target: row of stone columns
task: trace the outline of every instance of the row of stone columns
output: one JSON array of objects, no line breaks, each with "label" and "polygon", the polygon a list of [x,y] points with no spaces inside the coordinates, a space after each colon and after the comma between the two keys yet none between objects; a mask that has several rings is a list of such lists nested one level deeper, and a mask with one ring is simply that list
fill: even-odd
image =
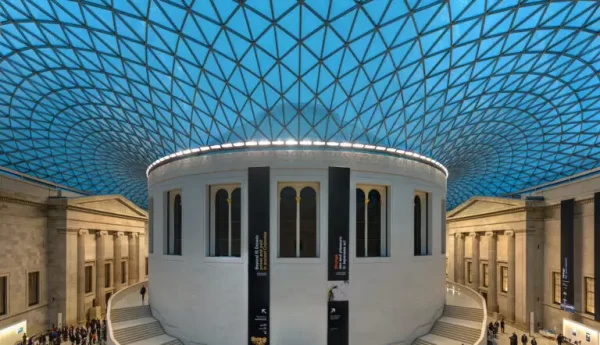
[{"label": "row of stone columns", "polygon": [[[493,313],[498,311],[498,301],[497,297],[498,293],[497,258],[497,232],[486,232],[485,235],[488,239],[488,271],[487,304],[488,310]],[[504,235],[507,236],[508,250],[508,290],[507,317],[509,321],[515,321],[515,240],[513,231],[504,231]],[[457,283],[465,285],[465,236],[461,233],[455,233],[455,279]],[[468,234],[472,239],[472,280],[470,284],[473,289],[478,291],[480,283],[480,235],[476,232]]]},{"label": "row of stone columns", "polygon": [[[101,307],[104,311],[106,307],[105,292],[106,292],[105,283],[106,244],[109,234],[107,231],[96,231],[96,258],[95,262],[96,266],[96,289],[95,293],[96,305]],[[85,261],[86,253],[85,242],[86,238],[89,234],[89,230],[80,230],[78,234],[77,249],[77,271],[78,283],[77,306],[78,320],[80,323],[85,322],[87,318],[85,307]],[[141,242],[137,233],[128,233],[129,241],[128,272],[128,285],[136,283],[139,279],[139,259]],[[113,264],[113,270],[114,292],[119,291],[123,286],[121,281],[122,277],[121,260],[122,262],[122,242],[126,235],[122,232],[110,232],[114,237]]]}]

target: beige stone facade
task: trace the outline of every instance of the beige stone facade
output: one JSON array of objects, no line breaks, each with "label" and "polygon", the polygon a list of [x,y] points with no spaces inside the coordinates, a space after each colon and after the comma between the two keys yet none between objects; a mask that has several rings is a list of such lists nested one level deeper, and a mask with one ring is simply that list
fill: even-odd
[{"label": "beige stone facade", "polygon": [[[147,240],[146,236],[147,222],[147,213],[123,197],[118,195],[100,196],[79,196],[73,193],[61,192],[47,186],[7,177],[0,176],[0,277],[7,277],[7,306],[4,314],[0,313],[0,330],[16,323],[26,320],[28,334],[37,333],[57,323],[60,312],[63,324],[73,324],[85,321],[92,306],[100,306],[104,311],[107,296],[146,277]],[[39,296],[35,302],[35,294],[30,294],[29,272],[39,272]],[[104,268],[109,268],[110,272],[106,273]],[[86,277],[86,270],[92,274]]]},{"label": "beige stone facade", "polygon": [[[562,318],[575,320],[600,330],[600,323],[595,321],[586,304],[586,279],[594,279],[594,252],[593,193],[600,191],[600,176],[530,193],[520,199],[473,197],[447,214],[447,263],[446,272],[449,280],[467,284],[486,297],[489,310],[525,329],[529,329],[530,315],[534,313],[534,324],[536,328],[554,329],[562,332]],[[560,273],[560,201],[575,198],[574,234],[575,240],[575,303],[576,313],[572,314],[561,310],[555,298],[556,289],[554,275]]]}]

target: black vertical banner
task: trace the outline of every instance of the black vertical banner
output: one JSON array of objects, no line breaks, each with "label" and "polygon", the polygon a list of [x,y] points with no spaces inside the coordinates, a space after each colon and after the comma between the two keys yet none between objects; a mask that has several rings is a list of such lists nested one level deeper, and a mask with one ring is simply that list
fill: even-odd
[{"label": "black vertical banner", "polygon": [[269,220],[270,216],[269,187],[269,180],[270,172],[268,167],[248,168],[248,255],[249,259],[248,292],[248,345],[269,344],[269,315],[270,299],[269,276]]},{"label": "black vertical banner", "polygon": [[572,313],[575,312],[574,305],[574,259],[574,199],[561,200],[561,309]]},{"label": "black vertical banner", "polygon": [[[594,193],[594,271],[595,297],[595,301],[600,301],[600,192]],[[600,322],[600,302],[596,302],[595,313],[595,320]]]},{"label": "black vertical banner", "polygon": [[328,234],[328,324],[327,345],[349,345],[349,304],[348,300],[349,290],[349,239],[350,195],[350,168],[329,167]]}]

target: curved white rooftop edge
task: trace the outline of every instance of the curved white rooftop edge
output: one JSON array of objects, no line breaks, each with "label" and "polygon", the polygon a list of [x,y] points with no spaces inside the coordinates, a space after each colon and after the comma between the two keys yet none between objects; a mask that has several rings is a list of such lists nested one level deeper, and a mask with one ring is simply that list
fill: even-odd
[{"label": "curved white rooftop edge", "polygon": [[[347,334],[350,344],[381,345],[395,343],[409,343],[428,332],[443,311],[446,291],[444,281],[443,229],[447,178],[443,170],[425,161],[371,151],[357,151],[327,145],[317,149],[295,146],[282,149],[261,149],[258,143],[255,147],[246,147],[242,150],[216,149],[211,154],[189,155],[161,162],[149,171],[153,252],[149,254],[150,272],[149,290],[152,294],[152,311],[168,333],[187,343],[242,345],[252,340],[253,322],[258,321],[256,310],[268,317],[266,335],[269,345],[325,344],[332,329],[329,313],[333,302],[347,302]],[[374,230],[357,224],[357,216],[375,212],[379,220]],[[332,256],[349,271],[343,280],[331,279]],[[370,204],[371,193],[377,194],[377,211],[358,211],[360,204]],[[266,265],[267,286],[258,286],[255,279],[261,272],[255,266]],[[221,217],[222,207],[239,212],[238,216]],[[224,230],[223,223],[232,224],[234,217],[237,230]],[[423,211],[417,221],[413,220],[417,203]],[[336,228],[345,230],[348,235],[339,235]],[[259,301],[265,304],[265,308],[253,305]],[[290,206],[297,211],[283,213]],[[414,224],[420,224],[417,238]],[[295,198],[283,193],[292,190]]]},{"label": "curved white rooftop edge", "polygon": [[321,148],[332,149],[338,149],[359,152],[364,152],[386,154],[419,161],[433,166],[443,171],[447,178],[449,175],[447,168],[439,162],[428,157],[414,152],[382,146],[357,143],[324,141],[297,141],[293,140],[281,141],[261,141],[253,141],[219,144],[215,145],[183,150],[174,153],[160,158],[149,165],[146,171],[147,177],[152,170],[161,165],[180,159],[198,155],[224,151],[250,149],[250,150],[263,149],[317,149]]}]

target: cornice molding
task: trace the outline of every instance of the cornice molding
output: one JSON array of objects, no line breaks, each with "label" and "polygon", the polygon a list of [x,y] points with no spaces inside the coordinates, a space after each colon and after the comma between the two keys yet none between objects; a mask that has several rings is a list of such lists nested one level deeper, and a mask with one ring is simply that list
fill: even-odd
[{"label": "cornice molding", "polygon": [[22,198],[17,197],[13,197],[6,195],[0,195],[0,202],[7,202],[15,204],[20,204],[24,205],[37,207],[42,208],[46,208],[48,207],[47,203],[40,201],[27,200]]}]

